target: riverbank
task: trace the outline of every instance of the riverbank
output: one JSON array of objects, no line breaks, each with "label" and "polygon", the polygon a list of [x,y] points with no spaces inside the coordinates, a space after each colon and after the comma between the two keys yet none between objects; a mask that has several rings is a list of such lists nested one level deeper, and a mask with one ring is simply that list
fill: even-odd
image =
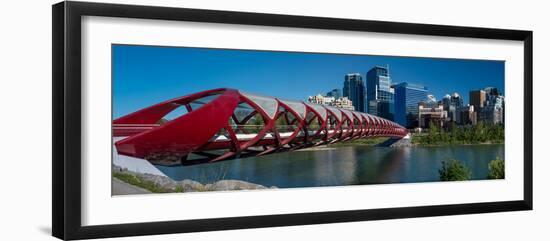
[{"label": "riverbank", "polygon": [[327,145],[318,145],[320,146],[309,147],[295,150],[294,152],[304,152],[320,150],[335,150],[338,148],[336,147],[331,147]]},{"label": "riverbank", "polygon": [[500,144],[504,144],[504,139],[496,139],[479,141],[473,140],[455,139],[451,137],[447,138],[435,138],[427,134],[420,134],[416,133],[411,135],[411,144],[414,146],[436,146],[459,145],[485,145]]},{"label": "riverbank", "polygon": [[[410,142],[405,146],[416,146],[421,147],[442,146],[465,145],[485,145],[504,144],[504,140],[502,139],[487,140],[481,141],[459,140],[448,138],[450,139],[437,140],[431,137],[427,134],[411,134],[411,138]],[[333,143],[335,144],[329,144],[317,147],[303,149],[305,150],[309,149],[314,150],[313,148],[320,150],[325,150],[332,149],[340,147],[349,146],[379,146],[383,143],[390,139],[386,137],[377,137],[373,138],[359,139]]]},{"label": "riverbank", "polygon": [[[239,180],[218,180],[212,183],[201,183],[193,180],[187,179],[179,181],[175,181],[169,177],[146,173],[140,173],[131,171],[125,168],[113,165],[112,174],[114,185],[118,185],[113,195],[123,195],[149,193],[173,193],[194,192],[217,191],[244,190],[252,190],[278,188],[274,186],[269,187]],[[129,185],[121,185],[117,182],[122,182]]]},{"label": "riverbank", "polygon": [[390,138],[384,137],[375,137],[373,138],[368,138],[358,139],[346,141],[339,142],[331,144],[328,144],[327,147],[330,147],[335,148],[333,147],[348,146],[362,145],[371,146],[375,146],[384,142]]},{"label": "riverbank", "polygon": [[504,144],[504,142],[491,142],[473,143],[464,143],[457,142],[453,143],[440,143],[434,144],[416,143],[412,143],[411,146],[428,147],[448,146],[467,146],[486,145],[495,145]]}]

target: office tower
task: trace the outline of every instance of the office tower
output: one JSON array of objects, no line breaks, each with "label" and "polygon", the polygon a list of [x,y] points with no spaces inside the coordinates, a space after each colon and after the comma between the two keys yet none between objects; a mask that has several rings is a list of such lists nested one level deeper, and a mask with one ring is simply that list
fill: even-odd
[{"label": "office tower", "polygon": [[486,123],[497,124],[504,123],[504,96],[499,95],[498,89],[494,87],[488,87],[484,90],[486,94],[484,105],[481,109],[479,116],[479,120]]},{"label": "office tower", "polygon": [[401,125],[410,128],[418,127],[418,104],[423,101],[426,101],[428,93],[426,87],[422,85],[415,84],[404,82],[394,86],[395,92],[395,121]]},{"label": "office tower", "polygon": [[347,97],[353,104],[355,110],[363,112],[365,111],[365,85],[363,81],[362,76],[358,73],[354,73],[350,74],[347,74],[345,77],[343,92],[343,97]]},{"label": "office tower", "polygon": [[457,123],[461,125],[476,125],[477,123],[477,114],[474,110],[474,106],[470,105],[466,105],[461,107],[457,109],[458,113],[458,118]]},{"label": "office tower", "polygon": [[499,96],[500,95],[498,89],[495,87],[487,87],[483,90],[485,91],[487,95],[495,96]]},{"label": "office tower", "polygon": [[451,105],[452,105],[458,108],[458,107],[462,107],[463,105],[463,99],[456,91],[455,94],[454,92],[452,96],[451,94],[450,102],[451,100]]},{"label": "office tower", "polygon": [[456,92],[451,95],[448,95],[448,94],[443,97],[442,101],[444,108],[448,113],[449,120],[455,122],[459,123],[459,114],[460,116],[459,110],[463,105],[463,100],[461,96],[457,93]]},{"label": "office tower", "polygon": [[470,105],[473,105],[476,113],[477,113],[477,122],[483,122],[493,124],[503,124],[505,119],[504,112],[505,114],[504,107],[505,103],[504,98],[500,93],[497,88],[493,87],[488,87],[483,90],[476,90],[470,91]]},{"label": "office tower", "polygon": [[384,67],[376,66],[367,72],[367,93],[368,113],[382,117],[390,120],[394,120],[394,91],[391,87],[391,80],[388,67]]},{"label": "office tower", "polygon": [[469,104],[473,106],[474,106],[474,111],[478,113],[479,113],[482,107],[484,106],[486,98],[486,92],[483,90],[474,90],[469,92]]}]

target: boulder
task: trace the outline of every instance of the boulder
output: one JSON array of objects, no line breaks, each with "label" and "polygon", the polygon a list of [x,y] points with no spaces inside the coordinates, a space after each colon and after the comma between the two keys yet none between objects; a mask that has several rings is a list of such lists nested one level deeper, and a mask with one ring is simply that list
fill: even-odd
[{"label": "boulder", "polygon": [[169,191],[175,192],[177,187],[178,183],[170,178],[165,176],[161,176],[150,174],[139,174],[139,177],[146,181],[150,181],[154,183],[160,187]]},{"label": "boulder", "polygon": [[205,189],[204,185],[200,183],[189,179],[184,179],[186,180],[179,181],[177,185],[178,185],[183,189],[180,189],[184,192],[187,192],[200,191]]},{"label": "boulder", "polygon": [[238,190],[247,190],[262,189],[266,189],[266,187],[261,185],[256,184],[238,180],[222,180],[212,184],[211,190],[216,191]]}]

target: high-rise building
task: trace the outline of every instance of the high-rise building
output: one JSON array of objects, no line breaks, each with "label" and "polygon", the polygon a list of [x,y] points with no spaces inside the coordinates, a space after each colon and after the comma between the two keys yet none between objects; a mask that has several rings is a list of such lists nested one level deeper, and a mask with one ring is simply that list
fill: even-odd
[{"label": "high-rise building", "polygon": [[426,87],[421,85],[404,82],[394,86],[395,92],[395,121],[401,125],[410,128],[418,127],[418,105],[419,103],[427,100],[428,91]]},{"label": "high-rise building", "polygon": [[483,90],[485,91],[487,95],[495,96],[499,96],[499,92],[497,88],[495,87],[487,87]]},{"label": "high-rise building", "polygon": [[448,95],[448,94],[443,97],[442,101],[444,108],[448,113],[449,120],[458,123],[459,121],[459,114],[460,116],[459,110],[463,105],[463,100],[461,96],[457,93],[456,92],[451,95]]},{"label": "high-rise building", "polygon": [[341,96],[342,98],[342,93],[341,89],[334,89],[330,91],[325,94],[329,97],[334,97],[336,99],[340,98]]},{"label": "high-rise building", "polygon": [[486,92],[483,90],[474,90],[469,92],[469,104],[473,106],[474,106],[474,111],[478,113],[480,113],[481,108],[484,106],[486,98]]},{"label": "high-rise building", "polygon": [[363,81],[362,76],[358,73],[353,73],[351,74],[347,74],[345,77],[343,92],[343,97],[347,97],[348,99],[352,101],[355,110],[363,112],[365,111],[365,85]]},{"label": "high-rise building", "polygon": [[390,120],[394,120],[394,91],[391,87],[391,80],[388,67],[384,67],[376,66],[367,72],[366,78],[367,80],[367,93],[368,113],[382,117]]},{"label": "high-rise building", "polygon": [[490,91],[487,91],[490,88],[486,88],[486,94],[487,92],[486,100],[484,106],[479,114],[479,120],[486,123],[499,124],[504,123],[504,96],[499,95],[497,88],[491,88]]},{"label": "high-rise building", "polygon": [[456,91],[455,94],[454,92],[452,96],[451,94],[451,105],[455,106],[456,107],[462,107],[463,105],[463,99]]},{"label": "high-rise building", "polygon": [[504,123],[505,118],[504,115],[504,96],[500,95],[498,89],[494,87],[488,87],[483,90],[478,90],[470,91],[470,104],[474,106],[475,111],[477,114],[477,121],[482,122],[495,124],[499,124]]},{"label": "high-rise building", "polygon": [[458,118],[457,123],[463,125],[476,125],[477,123],[477,114],[474,110],[474,106],[470,105],[466,105],[468,106],[463,106],[457,109],[458,113]]}]

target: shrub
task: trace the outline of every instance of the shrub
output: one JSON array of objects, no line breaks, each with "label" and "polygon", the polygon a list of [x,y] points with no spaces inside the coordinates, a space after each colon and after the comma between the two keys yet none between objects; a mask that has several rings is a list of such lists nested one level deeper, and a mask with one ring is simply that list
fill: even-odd
[{"label": "shrub", "polygon": [[170,192],[170,191],[163,188],[157,184],[151,181],[144,180],[141,178],[135,175],[127,173],[119,172],[113,172],[113,177],[117,178],[122,181],[135,186],[145,189],[154,193],[163,193]]},{"label": "shrub", "polygon": [[470,172],[469,168],[459,161],[457,160],[452,160],[448,161],[443,161],[442,163],[442,167],[439,171],[440,176],[440,180],[445,181],[458,181],[469,180],[471,176],[471,172]]},{"label": "shrub", "polygon": [[488,166],[489,168],[488,179],[504,179],[505,177],[505,169],[504,160],[503,160],[498,157],[496,159],[489,162]]}]

